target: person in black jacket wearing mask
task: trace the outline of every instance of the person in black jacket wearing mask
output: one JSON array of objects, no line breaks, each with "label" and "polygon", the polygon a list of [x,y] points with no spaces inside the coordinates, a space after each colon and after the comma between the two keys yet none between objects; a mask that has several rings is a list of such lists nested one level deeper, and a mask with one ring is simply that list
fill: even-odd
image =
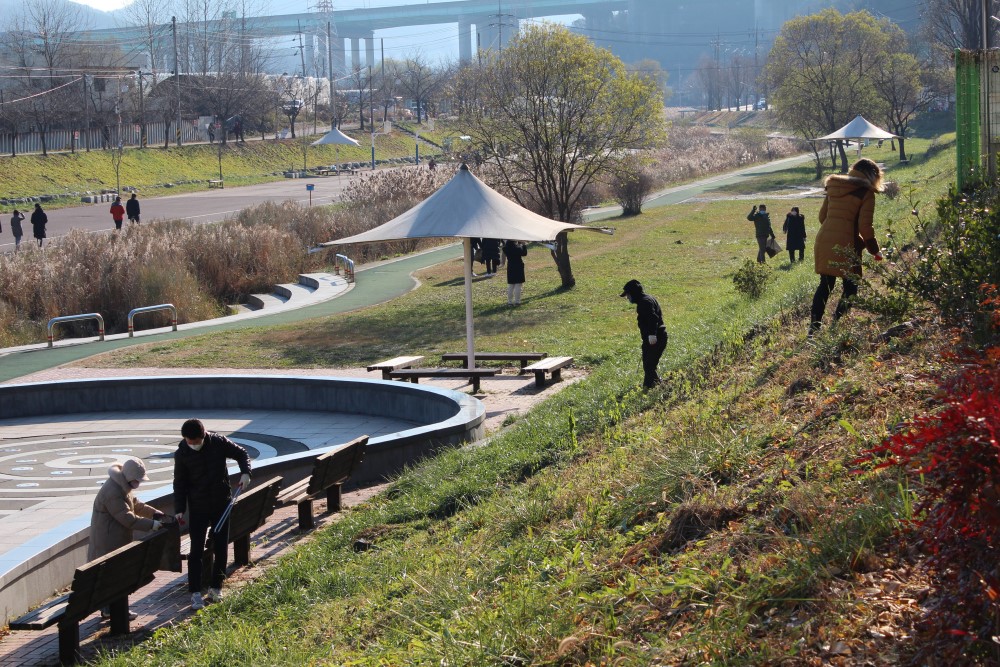
[{"label": "person in black jacket wearing mask", "polygon": [[643,386],[648,389],[654,387],[660,380],[657,371],[658,364],[667,344],[668,335],[665,328],[661,309],[656,299],[651,295],[644,293],[641,283],[633,279],[626,283],[620,296],[627,298],[629,302],[636,305],[638,327],[642,338],[641,349],[644,374]]},{"label": "person in black jacket wearing mask", "polygon": [[[181,428],[183,439],[175,452],[173,494],[177,520],[183,524],[185,510],[188,514],[190,545],[188,582],[191,595],[191,607],[196,610],[203,608],[205,602],[201,592],[202,560],[207,534],[218,522],[232,498],[227,459],[236,460],[242,473],[238,488],[245,491],[249,486],[251,469],[250,456],[244,448],[222,435],[207,431],[200,420],[188,419]],[[213,536],[214,554],[213,570],[207,596],[210,601],[220,601],[228,555],[229,519]]]}]

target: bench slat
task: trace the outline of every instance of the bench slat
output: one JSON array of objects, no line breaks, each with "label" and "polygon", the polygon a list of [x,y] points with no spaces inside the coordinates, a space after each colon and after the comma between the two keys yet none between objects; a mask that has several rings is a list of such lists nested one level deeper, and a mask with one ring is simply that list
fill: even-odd
[{"label": "bench slat", "polygon": [[392,371],[405,368],[409,368],[423,360],[424,356],[400,356],[371,365],[366,367],[368,372],[379,370],[382,372],[382,379],[387,380],[391,379],[389,373]]},{"label": "bench slat", "polygon": [[33,611],[10,622],[9,626],[10,630],[44,630],[59,621],[65,611],[69,597],[69,593],[49,601]]},{"label": "bench slat", "polygon": [[549,357],[541,360],[525,368],[526,371],[547,371],[565,367],[573,362],[573,357],[564,356],[562,357]]},{"label": "bench slat", "polygon": [[416,384],[419,378],[424,377],[469,378],[475,393],[480,393],[480,380],[484,377],[492,377],[496,375],[498,369],[487,368],[418,368],[416,369],[401,369],[388,372],[388,378],[408,380]]}]

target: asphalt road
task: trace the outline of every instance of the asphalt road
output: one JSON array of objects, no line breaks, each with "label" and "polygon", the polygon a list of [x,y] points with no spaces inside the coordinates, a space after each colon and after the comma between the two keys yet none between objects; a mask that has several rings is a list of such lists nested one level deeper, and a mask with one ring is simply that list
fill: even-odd
[{"label": "asphalt road", "polygon": [[[313,184],[312,201],[314,205],[327,204],[338,199],[345,186],[357,176],[344,175],[301,179],[290,179],[269,183],[148,198],[139,197],[143,224],[159,219],[181,219],[204,223],[216,222],[235,215],[242,209],[266,202],[282,202],[288,199],[307,206],[310,200],[306,185]],[[91,232],[108,232],[115,228],[109,211],[111,202],[48,210],[47,241],[67,233],[72,229],[81,229]],[[10,211],[5,211],[0,222],[0,252],[14,250],[13,237],[9,228]],[[34,242],[30,222],[33,205],[28,205],[22,210],[26,219],[22,224],[25,234],[21,243]]]}]

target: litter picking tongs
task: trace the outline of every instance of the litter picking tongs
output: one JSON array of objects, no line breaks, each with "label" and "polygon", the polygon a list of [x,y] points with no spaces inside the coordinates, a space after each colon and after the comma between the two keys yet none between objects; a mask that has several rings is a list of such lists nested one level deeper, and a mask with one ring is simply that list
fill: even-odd
[{"label": "litter picking tongs", "polygon": [[243,487],[239,485],[232,495],[232,499],[223,512],[213,530],[214,533],[218,534],[228,519],[235,503]]}]

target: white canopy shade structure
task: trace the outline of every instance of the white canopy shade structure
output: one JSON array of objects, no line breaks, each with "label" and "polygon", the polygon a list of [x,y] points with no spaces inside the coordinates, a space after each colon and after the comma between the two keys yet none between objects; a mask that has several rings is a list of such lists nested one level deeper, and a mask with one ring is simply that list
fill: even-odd
[{"label": "white canopy shade structure", "polygon": [[424,201],[391,221],[363,233],[321,244],[326,246],[417,238],[462,238],[464,249],[464,277],[468,367],[474,367],[474,342],[472,284],[472,238],[491,238],[524,241],[552,241],[562,232],[577,229],[606,231],[601,229],[554,221],[531,212],[488,187],[463,165],[452,179]]},{"label": "white canopy shade structure", "polygon": [[897,136],[878,127],[868,121],[859,114],[856,118],[846,125],[830,134],[814,139],[813,141],[855,140],[868,139],[873,139],[882,140],[896,138]]},{"label": "white canopy shade structure", "polygon": [[322,137],[311,144],[312,145],[317,145],[334,144],[359,146],[360,145],[358,141],[344,134],[338,129],[335,127]]}]

